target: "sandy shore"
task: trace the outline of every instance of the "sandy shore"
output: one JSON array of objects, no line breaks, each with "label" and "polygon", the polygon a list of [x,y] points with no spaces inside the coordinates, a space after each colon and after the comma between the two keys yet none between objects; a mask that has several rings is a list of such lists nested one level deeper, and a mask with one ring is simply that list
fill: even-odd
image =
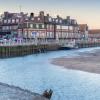
[{"label": "sandy shore", "polygon": [[32,91],[22,89],[18,87],[7,85],[9,84],[0,83],[0,100],[48,100],[46,99],[40,95],[36,93],[30,92]]},{"label": "sandy shore", "polygon": [[89,72],[94,73],[100,74],[100,51],[98,51],[94,53],[83,53],[81,56],[72,58],[54,58],[51,63],[57,65],[62,66],[68,69],[77,70]]}]

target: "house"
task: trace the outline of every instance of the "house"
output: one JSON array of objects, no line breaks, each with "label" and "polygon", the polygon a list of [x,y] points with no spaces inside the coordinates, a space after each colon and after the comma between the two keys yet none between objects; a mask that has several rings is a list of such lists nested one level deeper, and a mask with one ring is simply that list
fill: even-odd
[{"label": "house", "polygon": [[86,24],[79,24],[79,27],[80,39],[84,39],[82,40],[87,39],[88,39],[88,25]]},{"label": "house", "polygon": [[[2,17],[2,21],[1,21],[1,32],[2,34],[0,34],[0,35],[5,35],[8,36],[9,35],[10,37],[17,36],[18,35],[18,28],[19,28],[20,23],[23,23],[24,18],[28,15],[23,13],[22,11],[21,13],[10,13],[10,12],[4,12],[4,14],[2,16],[4,17]],[[3,33],[5,33],[3,34]],[[9,34],[10,34],[10,35]]]},{"label": "house", "polygon": [[100,40],[100,29],[91,29],[90,31],[89,29],[88,38],[91,40]]}]

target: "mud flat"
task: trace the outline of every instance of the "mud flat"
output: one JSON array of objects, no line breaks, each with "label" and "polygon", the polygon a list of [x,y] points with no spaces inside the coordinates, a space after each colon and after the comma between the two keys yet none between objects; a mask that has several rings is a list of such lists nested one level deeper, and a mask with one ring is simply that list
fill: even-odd
[{"label": "mud flat", "polygon": [[68,58],[64,57],[60,58],[56,58],[52,59],[52,62],[51,63],[56,65],[61,66],[68,69],[74,70],[78,70],[88,72],[100,74],[100,51],[98,51],[94,53],[83,53],[81,56],[72,58]]}]

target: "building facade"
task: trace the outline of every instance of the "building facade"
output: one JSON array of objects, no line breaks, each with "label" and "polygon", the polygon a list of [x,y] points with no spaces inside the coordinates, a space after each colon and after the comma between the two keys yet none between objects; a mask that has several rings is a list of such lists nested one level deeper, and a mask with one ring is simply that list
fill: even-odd
[{"label": "building facade", "polygon": [[88,26],[87,24],[79,24],[79,28],[80,38],[82,40],[87,40],[88,38],[88,29],[89,31]]},{"label": "building facade", "polygon": [[1,34],[0,35],[3,36],[11,36],[11,37],[19,35],[18,34],[18,30],[20,23],[23,23],[24,19],[25,16],[26,18],[26,14],[22,13],[24,12],[18,13],[14,13],[4,12],[4,14],[2,14],[1,21],[1,32],[0,30]]},{"label": "building facade", "polygon": [[98,40],[96,41],[100,40],[100,29],[93,29],[89,30],[88,36],[89,40],[93,41],[94,40]]},{"label": "building facade", "polygon": [[[79,40],[82,36],[82,34],[85,34],[86,37],[87,33],[86,35],[87,30],[87,26],[86,25],[83,31],[80,24],[79,26],[77,22],[75,19],[71,19],[70,16],[67,16],[65,19],[61,17],[58,14],[56,18],[54,18],[48,14],[46,16],[43,11],[40,11],[39,15],[37,16],[34,15],[34,13],[30,13],[30,15],[23,13],[24,12],[18,13],[14,13],[4,12],[4,14],[2,14],[0,31],[0,36],[4,36],[7,35],[5,36],[16,37],[21,37],[27,39],[35,39],[33,38],[42,39],[53,39],[64,40],[66,39],[70,41],[71,40]],[[81,36],[80,34],[81,32]]]}]

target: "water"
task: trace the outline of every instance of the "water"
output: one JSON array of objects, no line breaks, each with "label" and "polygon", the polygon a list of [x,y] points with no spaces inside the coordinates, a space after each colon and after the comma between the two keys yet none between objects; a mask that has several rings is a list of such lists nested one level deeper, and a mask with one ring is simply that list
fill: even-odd
[{"label": "water", "polygon": [[50,62],[52,58],[61,57],[68,57],[79,56],[78,54],[86,52],[94,52],[100,48],[87,48],[78,50],[62,51],[58,51],[41,54],[33,55],[24,57],[5,59],[1,59],[0,62],[0,82],[8,83],[8,84],[22,87],[23,88],[28,89],[35,92],[40,93],[41,93],[46,89],[53,89],[54,93],[52,97],[52,100],[100,100],[100,75],[98,74],[89,73],[80,71],[70,70],[65,69],[61,67],[50,64]]}]

